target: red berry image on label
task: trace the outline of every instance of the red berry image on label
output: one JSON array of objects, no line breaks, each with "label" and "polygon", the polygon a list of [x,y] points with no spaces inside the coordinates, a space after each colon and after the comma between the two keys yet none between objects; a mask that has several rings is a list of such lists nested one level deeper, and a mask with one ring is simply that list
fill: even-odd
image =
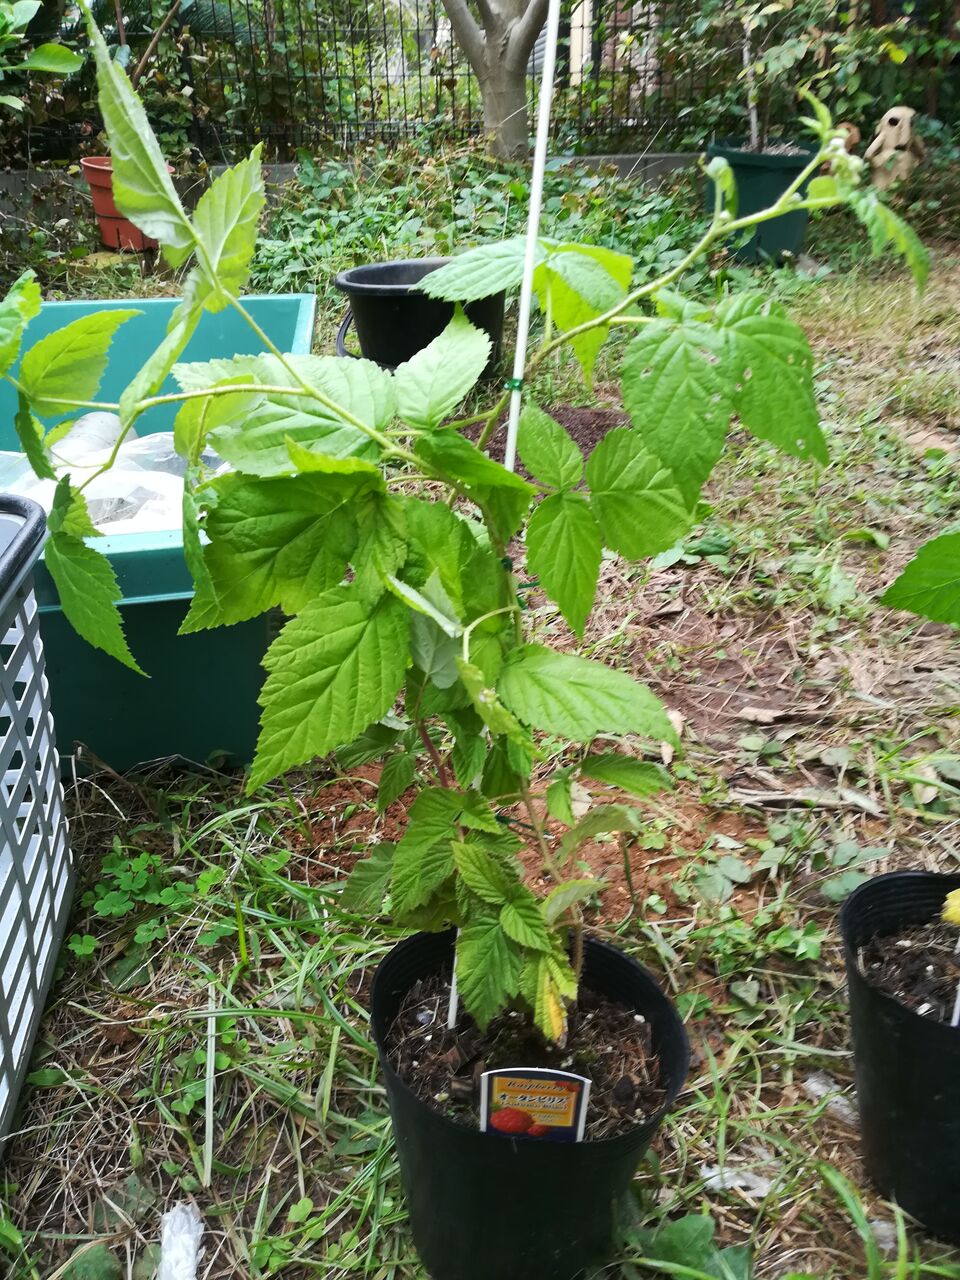
[{"label": "red berry image on label", "polygon": [[527,1131],[526,1136],[533,1138],[537,1138],[547,1136],[551,1131],[551,1126],[543,1124],[533,1124]]},{"label": "red berry image on label", "polygon": [[533,1117],[527,1112],[518,1108],[506,1107],[495,1112],[490,1116],[489,1123],[490,1127],[503,1134],[512,1135],[519,1135],[526,1134],[534,1124]]}]

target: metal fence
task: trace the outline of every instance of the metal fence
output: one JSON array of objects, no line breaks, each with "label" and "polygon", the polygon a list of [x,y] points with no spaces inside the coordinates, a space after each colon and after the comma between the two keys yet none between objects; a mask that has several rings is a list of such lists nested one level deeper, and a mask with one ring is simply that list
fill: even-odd
[{"label": "metal fence", "polygon": [[[354,148],[360,143],[410,138],[427,130],[462,139],[483,131],[483,110],[478,82],[455,40],[440,0],[176,0],[124,0],[125,31],[135,59],[149,51],[139,90],[170,154],[193,146],[210,162],[227,161],[259,139],[273,159],[289,158],[300,146]],[[739,51],[721,37],[691,40],[688,34],[703,8],[697,0],[564,0],[554,121],[558,149],[577,153],[698,147],[710,136],[744,132]],[[36,158],[50,154],[71,158],[82,145],[95,146],[97,124],[92,71],[89,66],[53,96],[45,85],[34,94],[18,144]],[[117,41],[113,0],[94,0],[108,40]],[[528,66],[528,106],[535,109],[539,47]],[[5,151],[0,127],[0,159],[10,162],[9,145]]]}]

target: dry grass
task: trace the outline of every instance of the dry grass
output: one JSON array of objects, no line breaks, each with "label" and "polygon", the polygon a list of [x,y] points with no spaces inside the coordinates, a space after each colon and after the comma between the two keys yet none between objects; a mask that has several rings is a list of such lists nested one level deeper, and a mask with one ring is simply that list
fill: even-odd
[{"label": "dry grass", "polygon": [[[834,904],[822,892],[853,843],[870,850],[868,871],[894,866],[957,867],[958,793],[950,779],[959,751],[960,647],[946,630],[885,612],[871,603],[918,543],[960,516],[960,492],[952,450],[925,451],[910,440],[920,423],[902,389],[923,376],[932,351],[957,352],[960,258],[940,261],[925,299],[914,303],[901,275],[868,283],[851,274],[799,295],[798,304],[818,351],[833,464],[818,476],[741,441],[712,488],[713,511],[683,560],[638,572],[609,560],[586,647],[647,678],[683,717],[685,749],[677,792],[651,806],[651,846],[632,855],[636,909],[609,845],[590,845],[584,857],[613,881],[596,923],[657,968],[682,1001],[697,1051],[689,1085],[638,1184],[637,1212],[647,1225],[683,1211],[711,1211],[723,1241],[752,1244],[758,1276],[864,1277],[863,1228],[822,1172],[830,1164],[859,1189],[865,1220],[891,1225],[893,1212],[862,1182],[855,1125],[834,1096],[814,1097],[825,1073],[847,1099],[852,1079]],[[26,1241],[8,1275],[51,1278],[76,1248],[106,1238],[125,1276],[146,1277],[161,1210],[192,1194],[208,1222],[203,1276],[408,1280],[421,1274],[406,1231],[375,1060],[365,1036],[364,991],[370,969],[391,942],[379,925],[340,912],[336,883],[369,843],[394,830],[401,811],[376,815],[369,769],[339,779],[303,778],[248,803],[235,779],[157,773],[138,786],[82,784],[73,798],[82,883],[94,886],[111,845],[155,856],[162,903],[139,902],[115,919],[80,909],[75,928],[100,940],[93,960],[66,957],[37,1052],[36,1071],[4,1169],[7,1211]],[[706,894],[703,870],[733,851],[752,873],[723,903]],[[911,1236],[932,1273],[960,1278],[960,1253]],[[543,599],[540,622],[563,644],[573,640]],[[632,1262],[629,1246],[607,1277],[653,1274]],[[821,955],[801,955],[805,938],[821,945]]]}]

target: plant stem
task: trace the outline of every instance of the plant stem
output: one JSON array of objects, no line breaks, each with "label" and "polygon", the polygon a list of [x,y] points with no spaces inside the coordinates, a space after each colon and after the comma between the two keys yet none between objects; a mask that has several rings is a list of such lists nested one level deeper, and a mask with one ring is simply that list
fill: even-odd
[{"label": "plant stem", "polygon": [[425,722],[421,719],[417,719],[416,726],[419,736],[429,755],[441,786],[448,787],[452,784],[449,772],[435,745],[429,735]]}]

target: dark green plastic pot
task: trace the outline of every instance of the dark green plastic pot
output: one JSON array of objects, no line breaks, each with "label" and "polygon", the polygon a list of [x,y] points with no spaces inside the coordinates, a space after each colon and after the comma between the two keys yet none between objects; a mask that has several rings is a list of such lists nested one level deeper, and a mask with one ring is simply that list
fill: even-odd
[{"label": "dark green plastic pot", "polygon": [[[771,206],[796,179],[814,155],[814,149],[806,147],[798,154],[779,154],[745,151],[729,142],[713,143],[707,148],[708,159],[717,156],[725,158],[732,168],[738,191],[737,216],[749,215]],[[786,254],[796,256],[802,250],[808,221],[807,210],[797,210],[760,224],[749,241],[736,249],[736,256],[742,261],[778,261]],[[713,194],[711,185],[709,199],[712,205]]]}]

